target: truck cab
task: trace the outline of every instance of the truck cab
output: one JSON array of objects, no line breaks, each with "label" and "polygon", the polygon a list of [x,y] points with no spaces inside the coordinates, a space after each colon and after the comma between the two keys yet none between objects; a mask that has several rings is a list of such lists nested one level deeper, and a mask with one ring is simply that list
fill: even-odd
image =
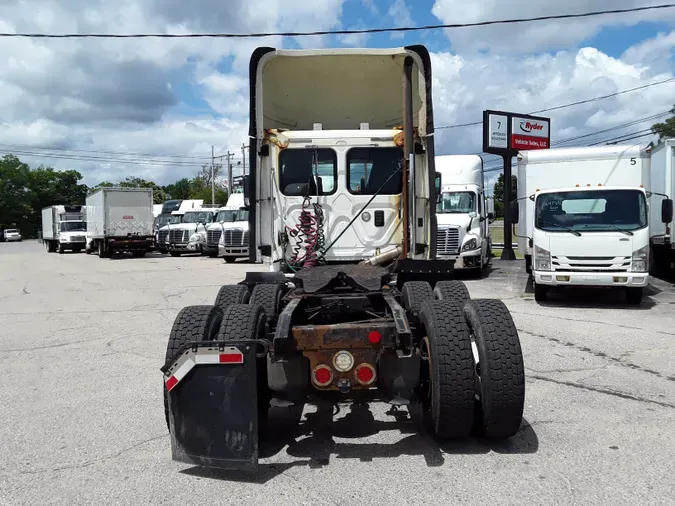
[{"label": "truck cab", "polygon": [[58,249],[59,253],[63,253],[64,250],[70,250],[74,252],[80,252],[86,247],[86,238],[87,224],[83,215],[70,220],[66,215],[63,220],[58,223],[59,230],[58,237],[59,244]]},{"label": "truck cab", "polygon": [[222,257],[227,263],[231,263],[235,262],[237,258],[248,257],[249,253],[248,242],[249,244],[249,211],[243,207],[222,211],[224,216],[218,216],[224,220],[219,223],[220,229],[217,246],[217,256]]},{"label": "truck cab", "polygon": [[525,255],[527,267],[532,276],[536,301],[545,301],[549,291],[571,286],[609,287],[624,290],[630,304],[639,304],[649,281],[650,228],[649,215],[649,191],[650,154],[648,147],[616,145],[599,147],[569,148],[522,152],[518,156],[518,200],[511,209],[513,219],[518,225],[519,250]]},{"label": "truck cab", "polygon": [[446,155],[436,157],[436,170],[441,174],[441,192],[436,211],[438,226],[438,246],[437,253],[440,258],[450,258],[455,260],[454,268],[460,270],[473,270],[480,276],[489,261],[491,250],[491,242],[489,224],[494,215],[493,200],[487,197],[484,190],[483,161],[479,155]]},{"label": "truck cab", "polygon": [[180,223],[173,225],[169,225],[169,232],[165,244],[167,250],[171,256],[179,256],[184,253],[202,252],[206,236],[206,227],[213,222],[216,213],[214,209],[206,209],[201,208],[189,211],[184,214]]}]

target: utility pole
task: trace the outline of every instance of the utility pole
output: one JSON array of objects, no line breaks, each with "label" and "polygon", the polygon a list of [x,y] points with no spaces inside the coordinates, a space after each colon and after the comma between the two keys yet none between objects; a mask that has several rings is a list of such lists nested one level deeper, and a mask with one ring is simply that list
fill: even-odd
[{"label": "utility pole", "polygon": [[242,175],[243,177],[246,173],[246,151],[247,145],[246,147],[245,143],[242,143],[242,162],[243,170]]},{"label": "utility pole", "polygon": [[215,203],[215,149],[213,145],[212,146],[212,154],[211,175],[211,185],[212,201],[212,205],[216,204]]},{"label": "utility pole", "polygon": [[232,189],[233,185],[233,173],[231,158],[231,157],[235,154],[228,151],[227,157],[228,161],[228,198],[233,193]]}]

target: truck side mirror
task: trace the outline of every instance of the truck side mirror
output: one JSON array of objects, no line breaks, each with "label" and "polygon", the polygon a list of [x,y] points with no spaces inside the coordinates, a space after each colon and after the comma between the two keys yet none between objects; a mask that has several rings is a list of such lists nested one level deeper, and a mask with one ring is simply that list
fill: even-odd
[{"label": "truck side mirror", "polygon": [[436,200],[437,204],[441,202],[441,174],[438,172],[435,173],[434,185]]},{"label": "truck side mirror", "polygon": [[673,199],[665,199],[662,201],[661,218],[663,223],[670,223],[673,219]]},{"label": "truck side mirror", "polygon": [[495,218],[494,203],[494,199],[491,197],[486,199],[487,215],[488,219],[491,220]]},{"label": "truck side mirror", "polygon": [[518,224],[519,220],[519,203],[516,201],[510,203],[510,215],[511,223],[514,224]]},{"label": "truck side mirror", "polygon": [[249,181],[249,175],[244,175],[242,178],[243,193],[244,197],[245,205],[247,207],[249,207],[250,203],[249,198],[250,200]]}]

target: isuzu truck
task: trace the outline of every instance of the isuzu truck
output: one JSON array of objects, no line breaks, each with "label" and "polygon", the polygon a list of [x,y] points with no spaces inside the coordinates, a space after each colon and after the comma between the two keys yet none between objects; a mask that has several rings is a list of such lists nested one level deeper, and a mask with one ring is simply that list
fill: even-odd
[{"label": "isuzu truck", "polygon": [[437,206],[438,238],[437,255],[442,258],[455,259],[454,269],[472,270],[481,275],[489,260],[491,249],[489,222],[494,216],[493,200],[485,196],[482,158],[477,155],[447,155],[436,157],[436,171],[441,174],[441,198]]},{"label": "isuzu truck", "polygon": [[638,304],[642,301],[644,289],[648,285],[649,255],[649,208],[650,150],[635,144],[595,147],[562,148],[519,152],[517,170],[518,183],[517,198],[511,209],[513,222],[518,224],[517,233],[520,253],[525,256],[527,268],[533,280],[536,301],[545,301],[550,290],[573,286],[611,287],[624,290],[629,303]]}]

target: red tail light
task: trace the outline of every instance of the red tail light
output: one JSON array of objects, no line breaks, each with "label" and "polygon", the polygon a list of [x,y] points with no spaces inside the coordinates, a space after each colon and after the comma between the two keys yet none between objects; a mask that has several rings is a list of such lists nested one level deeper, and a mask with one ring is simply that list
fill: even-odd
[{"label": "red tail light", "polygon": [[320,364],[321,365],[316,366],[312,372],[312,380],[317,386],[324,387],[330,384],[333,380],[333,372],[328,366]]},{"label": "red tail light", "polygon": [[355,373],[356,379],[360,384],[365,385],[370,385],[375,381],[376,377],[376,373],[374,368],[371,364],[363,363],[356,367]]},{"label": "red tail light", "polygon": [[376,344],[380,343],[381,339],[381,335],[378,331],[374,330],[368,333],[368,339],[371,344]]}]

